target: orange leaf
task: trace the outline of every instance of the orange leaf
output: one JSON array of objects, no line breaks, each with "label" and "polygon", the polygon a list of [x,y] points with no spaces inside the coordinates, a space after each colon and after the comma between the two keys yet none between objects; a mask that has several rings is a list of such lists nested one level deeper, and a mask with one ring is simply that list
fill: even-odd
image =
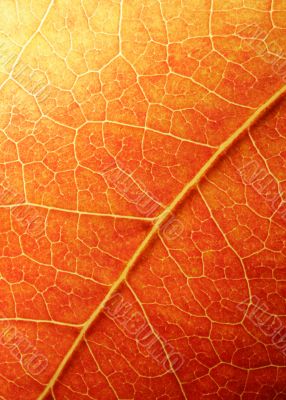
[{"label": "orange leaf", "polygon": [[20,1],[2,0],[0,7],[0,208],[0,398],[7,400],[124,400],[202,400],[281,400],[286,399],[286,123],[286,45],[286,5],[284,1],[223,0],[64,0]]}]

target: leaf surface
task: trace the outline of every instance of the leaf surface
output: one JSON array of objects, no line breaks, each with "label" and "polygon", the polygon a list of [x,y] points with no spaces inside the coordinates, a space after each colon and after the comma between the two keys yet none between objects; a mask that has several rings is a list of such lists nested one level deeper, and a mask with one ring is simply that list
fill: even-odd
[{"label": "leaf surface", "polygon": [[282,400],[286,398],[285,288],[286,152],[285,50],[286,6],[283,1],[219,0],[179,1],[175,0],[21,1],[2,0],[0,21],[1,56],[0,93],[0,398],[7,400],[167,399]]}]

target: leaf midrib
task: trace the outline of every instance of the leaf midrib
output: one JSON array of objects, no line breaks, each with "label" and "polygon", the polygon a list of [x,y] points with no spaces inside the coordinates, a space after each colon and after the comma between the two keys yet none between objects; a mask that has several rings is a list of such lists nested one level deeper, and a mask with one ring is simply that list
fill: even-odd
[{"label": "leaf midrib", "polygon": [[112,296],[126,279],[128,275],[143,253],[153,240],[162,225],[166,222],[168,218],[198,184],[206,174],[215,164],[218,160],[243,134],[251,126],[256,122],[272,107],[281,99],[286,92],[286,84],[277,91],[250,116],[226,141],[222,143],[219,147],[199,171],[186,185],[166,209],[162,212],[145,238],[138,247],[117,280],[113,284],[105,297],[82,327],[77,337],[56,370],[54,374],[37,400],[43,400],[53,387],[69,361],[72,357],[75,351],[81,343],[86,333],[101,313],[105,306]]}]

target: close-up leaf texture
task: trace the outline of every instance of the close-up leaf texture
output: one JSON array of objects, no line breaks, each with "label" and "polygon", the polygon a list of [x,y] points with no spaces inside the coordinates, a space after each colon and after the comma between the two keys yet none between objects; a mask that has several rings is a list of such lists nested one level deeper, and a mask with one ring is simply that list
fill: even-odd
[{"label": "close-up leaf texture", "polygon": [[286,400],[286,0],[0,0],[0,400]]}]

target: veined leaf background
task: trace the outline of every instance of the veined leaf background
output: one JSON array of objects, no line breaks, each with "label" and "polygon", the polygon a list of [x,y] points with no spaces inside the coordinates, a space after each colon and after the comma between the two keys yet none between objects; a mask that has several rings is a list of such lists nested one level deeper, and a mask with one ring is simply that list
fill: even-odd
[{"label": "veined leaf background", "polygon": [[285,0],[0,0],[0,400],[202,400],[286,400],[286,244],[286,7]]}]

